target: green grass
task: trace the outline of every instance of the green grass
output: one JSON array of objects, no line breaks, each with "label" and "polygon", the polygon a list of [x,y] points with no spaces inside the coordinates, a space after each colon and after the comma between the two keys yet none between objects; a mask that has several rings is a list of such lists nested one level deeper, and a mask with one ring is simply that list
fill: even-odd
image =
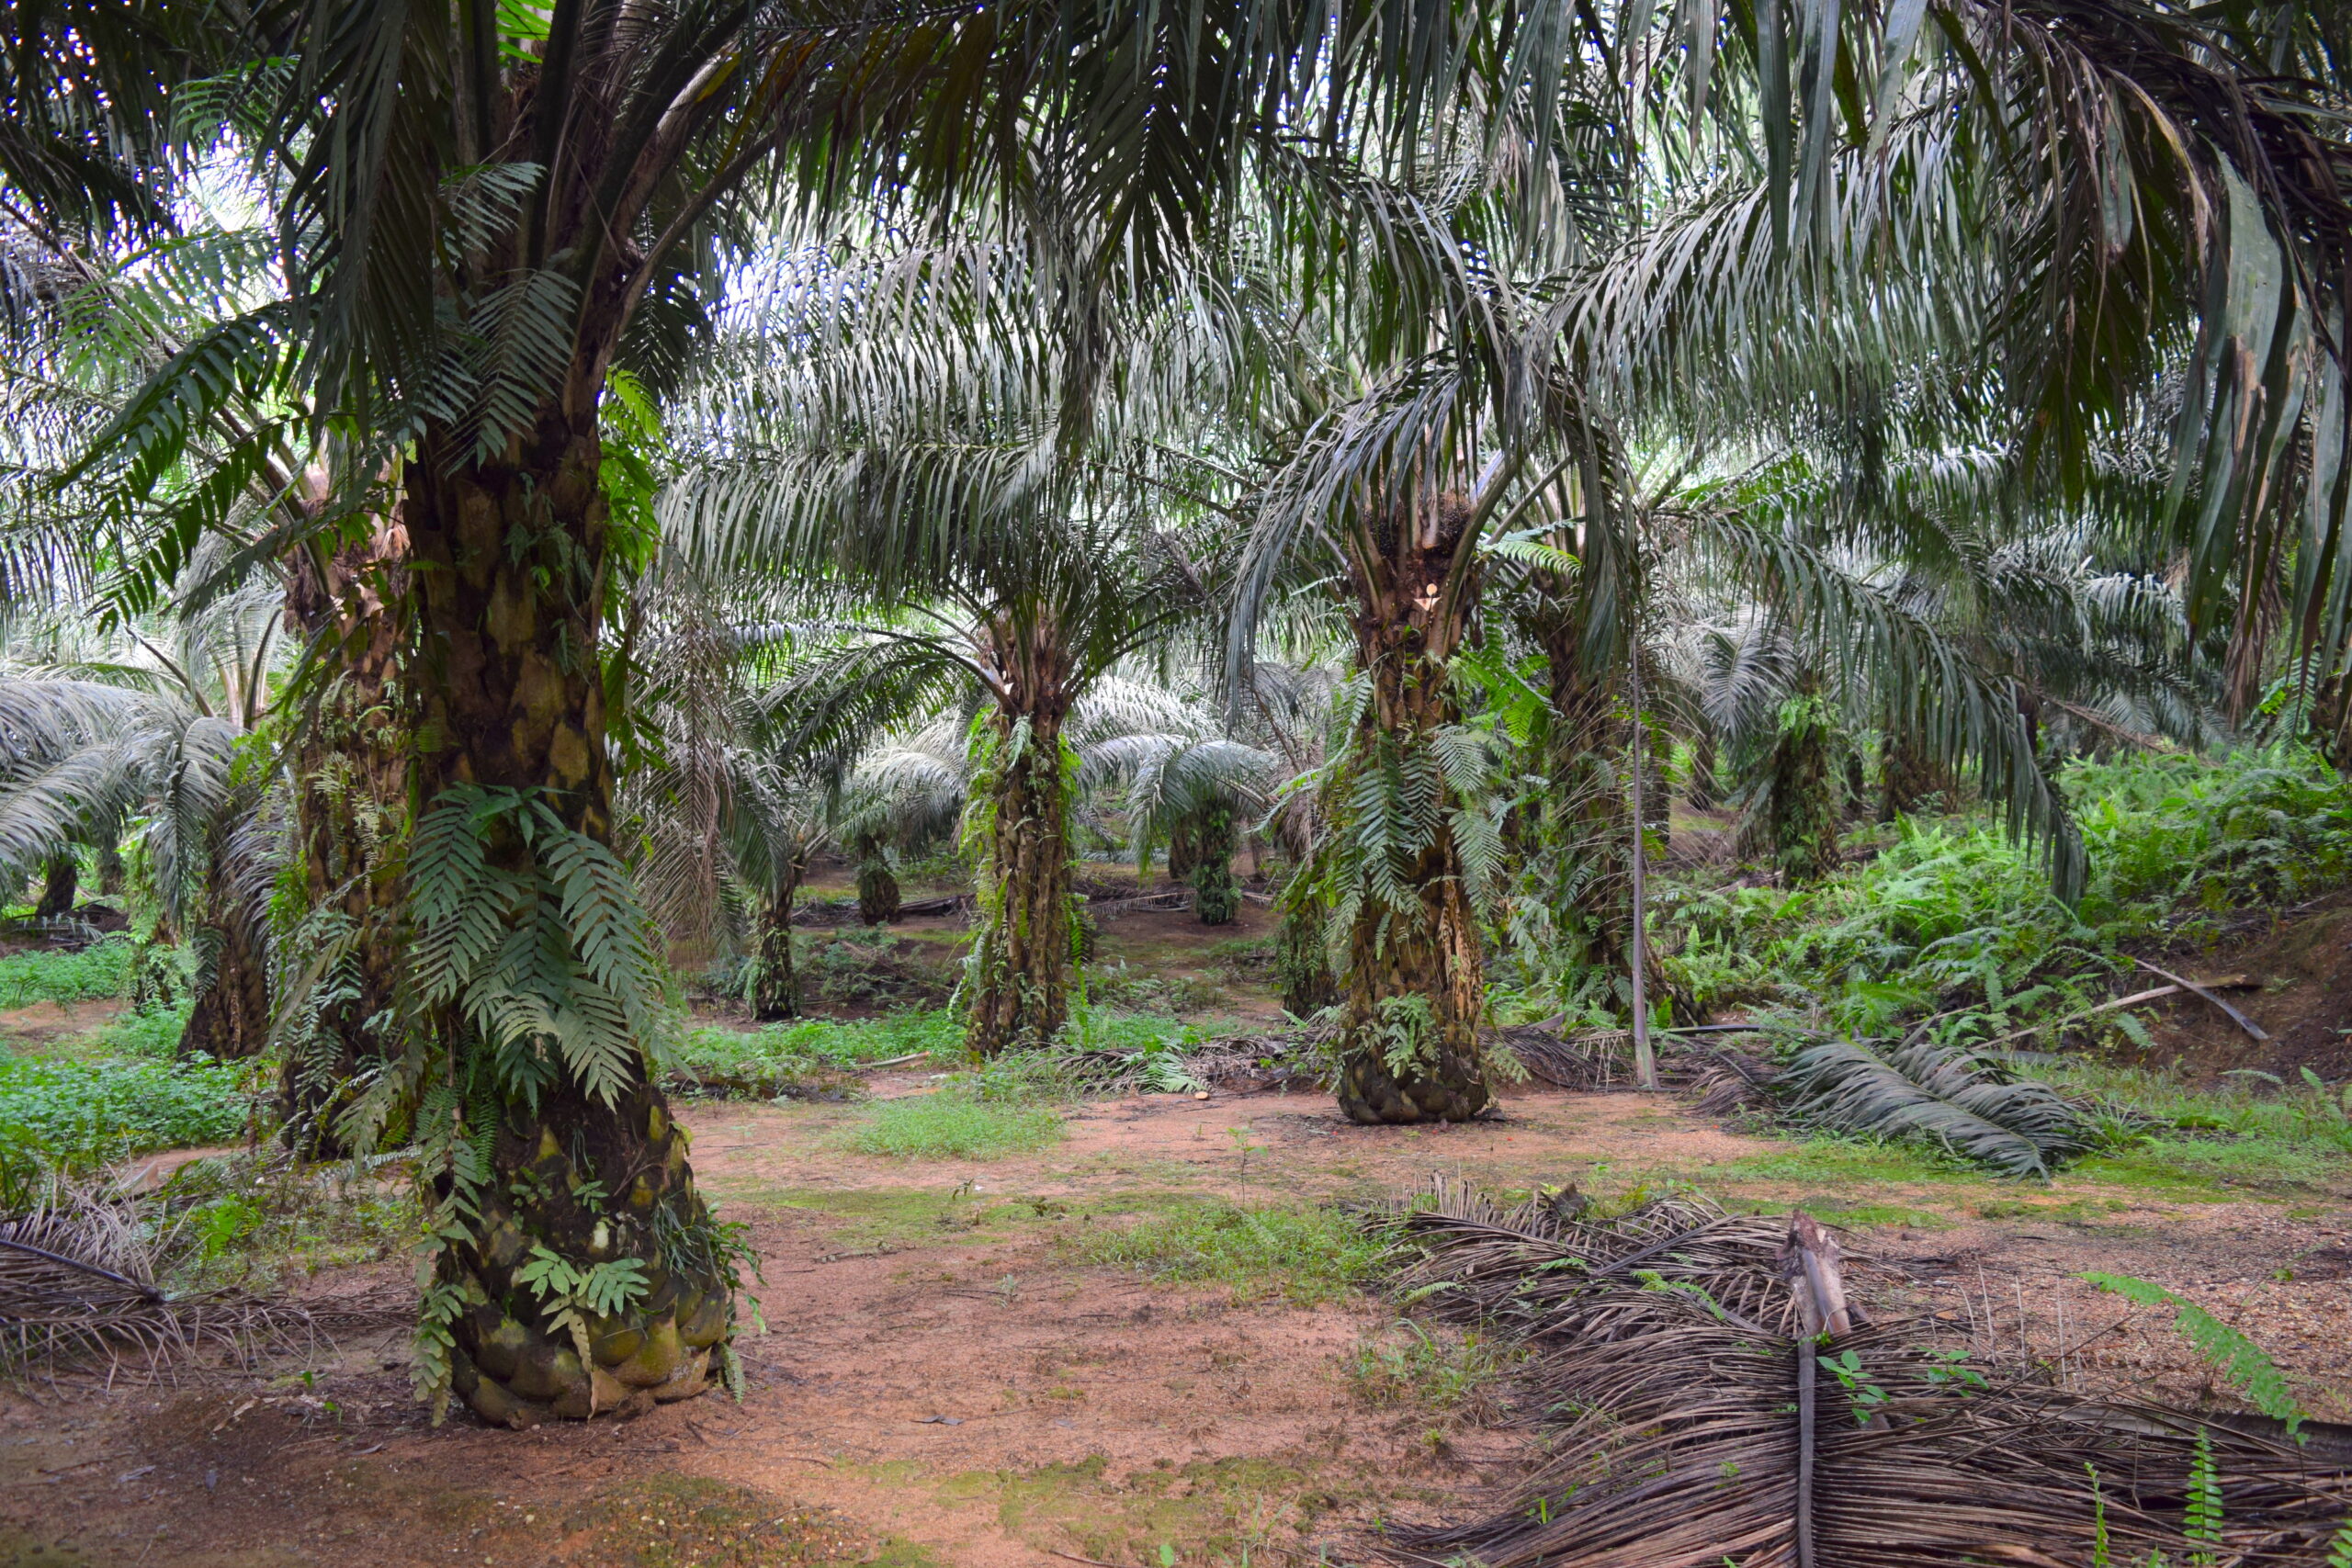
[{"label": "green grass", "polygon": [[1044,1106],[979,1100],[961,1089],[951,1089],[891,1100],[872,1107],[847,1140],[858,1153],[895,1158],[988,1158],[1039,1149],[1056,1141],[1064,1134],[1061,1116]]},{"label": "green grass", "polygon": [[1125,1230],[1102,1232],[1080,1243],[1078,1250],[1084,1261],[1127,1267],[1166,1283],[1223,1283],[1243,1297],[1278,1295],[1305,1305],[1334,1298],[1373,1277],[1385,1249],[1360,1226],[1331,1210],[1317,1208],[1246,1209],[1225,1203],[1201,1203],[1149,1217]]},{"label": "green grass", "polygon": [[2157,1124],[2150,1134],[2123,1142],[2081,1169],[2142,1186],[2320,1186],[2352,1176],[2352,1089],[2304,1081],[2268,1086],[2256,1079],[2216,1089],[2191,1089],[2167,1074],[2078,1058],[2032,1068],[2032,1073],[2067,1092],[2090,1097]]},{"label": "green grass", "polygon": [[2308,1145],[2256,1136],[2221,1140],[2152,1138],[2109,1155],[2082,1162],[2073,1168],[2086,1179],[2161,1190],[2206,1190],[2233,1187],[2285,1188],[2321,1187],[2352,1173],[2352,1162]]},{"label": "green grass", "polygon": [[85,1170],[138,1151],[228,1142],[243,1134],[259,1084],[252,1064],[175,1063],[145,1059],[85,1061],[0,1057],[0,1161],[20,1163],[34,1156],[51,1167]]},{"label": "green grass", "polygon": [[135,947],[130,939],[115,936],[76,952],[29,951],[0,957],[0,1008],[14,1009],[42,1001],[76,1002],[124,998],[130,994],[134,972]]}]

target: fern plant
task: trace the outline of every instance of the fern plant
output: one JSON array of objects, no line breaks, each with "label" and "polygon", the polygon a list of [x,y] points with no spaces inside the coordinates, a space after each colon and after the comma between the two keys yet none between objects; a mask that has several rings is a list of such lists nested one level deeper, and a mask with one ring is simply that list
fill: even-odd
[{"label": "fern plant", "polygon": [[2080,1276],[2098,1289],[2115,1293],[2140,1306],[2168,1308],[2174,1314],[2172,1326],[2187,1339],[2207,1363],[2238,1387],[2261,1414],[2281,1422],[2289,1436],[2302,1441],[2299,1428],[2305,1417],[2281,1370],[2257,1344],[2203,1308],[2151,1281],[2131,1276],[2094,1271]]},{"label": "fern plant", "polygon": [[[396,1128],[413,1127],[428,1210],[414,1378],[438,1416],[454,1391],[491,1420],[526,1422],[548,1414],[585,1416],[651,1382],[698,1378],[731,1328],[744,1248],[712,1221],[684,1173],[683,1140],[650,1086],[652,1059],[673,1030],[652,936],[627,869],[607,847],[568,823],[543,792],[455,784],[419,814],[406,851],[408,964],[401,1001],[403,1047],[342,1121],[353,1146],[370,1147]],[[534,1305],[485,1338],[469,1313],[489,1302]],[[526,1350],[536,1344],[563,1359],[537,1371]],[[615,1119],[634,1146],[609,1148]],[[654,1298],[657,1277],[674,1287]]]}]

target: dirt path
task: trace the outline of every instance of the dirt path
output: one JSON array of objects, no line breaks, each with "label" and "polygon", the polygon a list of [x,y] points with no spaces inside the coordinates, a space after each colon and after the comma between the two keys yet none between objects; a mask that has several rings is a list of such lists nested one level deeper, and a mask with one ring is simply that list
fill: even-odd
[{"label": "dirt path", "polygon": [[[1636,1095],[1516,1094],[1500,1121],[1443,1130],[1354,1129],[1318,1096],[1148,1097],[1078,1108],[1058,1144],[997,1160],[889,1161],[843,1148],[860,1106],[707,1104],[690,1111],[697,1170],[725,1214],[747,1222],[763,1265],[767,1334],[744,1343],[750,1393],[666,1407],[634,1423],[510,1433],[425,1425],[408,1399],[400,1339],[175,1389],[33,1390],[0,1403],[0,1568],[578,1563],[670,1567],[863,1561],[975,1568],[1365,1561],[1368,1529],[1476,1506],[1474,1493],[1525,1462],[1524,1431],[1475,1427],[1430,1408],[1368,1404],[1350,1370],[1395,1314],[1360,1294],[1307,1307],[1221,1287],[1173,1287],[1081,1258],[1088,1235],[1214,1201],[1257,1206],[1375,1199],[1440,1172],[1509,1190],[1572,1180],[1608,1195],[1683,1180],[1738,1202],[1825,1206],[1847,1213],[1882,1296],[2050,1347],[2092,1336],[2122,1309],[2069,1277],[2096,1267],[2153,1278],[2236,1319],[2297,1376],[2315,1411],[2352,1415],[2352,1210],[2341,1195],[2160,1190],[2093,1175],[2021,1189],[1875,1155],[1740,1135]],[[2196,1395],[2202,1374],[2145,1313],[2069,1355],[2067,1376]],[[911,1075],[876,1085],[885,1098],[932,1089]],[[319,1291],[356,1290],[363,1269],[313,1280]]]}]

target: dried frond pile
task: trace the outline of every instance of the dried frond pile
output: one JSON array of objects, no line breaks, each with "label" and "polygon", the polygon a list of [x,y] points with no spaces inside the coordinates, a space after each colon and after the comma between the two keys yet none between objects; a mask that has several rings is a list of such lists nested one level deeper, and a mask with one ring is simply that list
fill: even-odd
[{"label": "dried frond pile", "polygon": [[175,1294],[158,1282],[159,1247],[136,1206],[59,1183],[24,1213],[0,1222],[0,1370],[97,1364],[113,1376],[133,1362],[148,1373],[161,1372],[210,1353],[240,1364],[259,1351],[315,1344],[323,1326],[306,1312],[221,1291]]},{"label": "dried frond pile", "polygon": [[1615,1221],[1594,1223],[1555,1197],[1506,1209],[1469,1188],[1440,1182],[1394,1213],[1408,1261],[1400,1284],[1432,1309],[1514,1333],[1530,1350],[1536,1404],[1559,1420],[1545,1462],[1495,1517],[1406,1540],[1410,1560],[1522,1568],[1941,1568],[1968,1562],[2059,1568],[2169,1560],[2256,1565],[2316,1564],[2352,1508],[2352,1480],[2290,1442],[2147,1405],[2076,1397],[2025,1367],[1972,1365],[1933,1321],[1869,1322],[1846,1297],[1837,1246],[1809,1219],[1736,1216],[1689,1195],[1657,1200]]}]

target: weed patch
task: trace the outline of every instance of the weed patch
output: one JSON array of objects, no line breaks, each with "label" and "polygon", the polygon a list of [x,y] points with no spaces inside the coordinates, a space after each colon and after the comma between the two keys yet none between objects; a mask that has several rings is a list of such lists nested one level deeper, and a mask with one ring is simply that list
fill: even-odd
[{"label": "weed patch", "polygon": [[34,1158],[66,1170],[85,1170],[129,1155],[153,1149],[221,1143],[243,1134],[263,1085],[255,1065],[133,1059],[88,1062],[0,1056],[0,1161]]},{"label": "weed patch", "polygon": [[1412,1409],[1481,1422],[1495,1419],[1503,1410],[1498,1389],[1509,1368],[1523,1357],[1473,1331],[1455,1336],[1442,1329],[1434,1333],[1412,1319],[1397,1322],[1385,1337],[1361,1345],[1347,1370],[1358,1396],[1374,1407]]},{"label": "weed patch", "polygon": [[1276,1295],[1305,1305],[1336,1298],[1373,1277],[1384,1248],[1359,1226],[1329,1209],[1254,1209],[1216,1203],[1193,1206],[1146,1219],[1128,1229],[1101,1233],[1080,1245],[1084,1261],[1128,1267],[1167,1283],[1216,1283],[1231,1286],[1244,1300]]},{"label": "weed patch", "polygon": [[893,1100],[873,1107],[865,1120],[849,1136],[850,1146],[860,1153],[895,1158],[987,1158],[1037,1149],[1057,1141],[1064,1132],[1060,1115],[1042,1106],[985,1100],[956,1089]]},{"label": "weed patch", "polygon": [[302,1166],[275,1152],[192,1160],[179,1168],[159,1192],[179,1285],[186,1287],[229,1285],[265,1290],[288,1275],[385,1259],[406,1252],[420,1237],[423,1214],[412,1182],[383,1168],[391,1161]]},{"label": "weed patch", "polygon": [[846,1068],[928,1052],[943,1061],[961,1055],[963,1029],[952,1011],[941,1010],[902,1010],[872,1019],[847,1021],[816,1019],[770,1025],[750,1032],[708,1027],[691,1030],[673,1049],[673,1059],[685,1064],[709,1066],[729,1071],[744,1063],[775,1071],[797,1064]]},{"label": "weed patch", "polygon": [[0,1008],[15,1009],[45,1000],[64,1003],[127,998],[131,992],[135,964],[135,944],[127,938],[111,938],[74,952],[54,951],[25,952],[0,958]]}]

